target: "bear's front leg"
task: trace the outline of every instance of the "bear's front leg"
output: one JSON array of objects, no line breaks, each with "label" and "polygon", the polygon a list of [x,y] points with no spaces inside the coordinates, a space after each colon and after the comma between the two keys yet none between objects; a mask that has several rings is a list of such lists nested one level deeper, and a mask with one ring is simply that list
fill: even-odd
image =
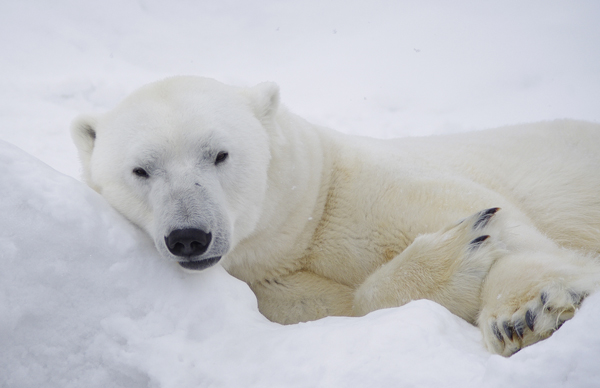
[{"label": "bear's front leg", "polygon": [[491,351],[505,356],[509,356],[526,346],[547,338],[567,320],[572,317],[585,297],[600,285],[600,264],[596,258],[584,256],[576,252],[556,247],[548,250],[516,252],[502,257],[491,269],[482,291],[482,308],[478,321],[487,347]]},{"label": "bear's front leg", "polygon": [[353,289],[349,287],[318,275],[312,272],[303,270],[270,279],[263,280],[249,285],[257,297],[259,311],[270,320],[282,324],[290,324],[315,320],[328,316],[352,316]]},{"label": "bear's front leg", "polygon": [[432,300],[442,305],[455,314],[474,324],[481,305],[481,288],[491,266],[502,253],[496,242],[499,227],[496,222],[498,207],[479,212],[464,220],[439,232],[418,236],[403,252],[371,274],[356,291],[354,301],[354,311],[356,315],[364,315],[377,309],[401,306],[413,300],[426,299]]}]

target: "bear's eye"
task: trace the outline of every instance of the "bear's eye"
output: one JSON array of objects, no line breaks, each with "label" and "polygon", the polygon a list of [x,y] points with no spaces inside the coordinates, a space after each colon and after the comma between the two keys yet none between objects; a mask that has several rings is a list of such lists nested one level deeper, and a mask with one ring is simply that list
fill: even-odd
[{"label": "bear's eye", "polygon": [[149,178],[149,174],[142,168],[137,167],[139,168],[134,168],[132,172],[137,176],[141,178]]},{"label": "bear's eye", "polygon": [[215,160],[215,165],[219,164],[226,160],[228,156],[228,153],[224,151],[222,151],[218,153]]}]

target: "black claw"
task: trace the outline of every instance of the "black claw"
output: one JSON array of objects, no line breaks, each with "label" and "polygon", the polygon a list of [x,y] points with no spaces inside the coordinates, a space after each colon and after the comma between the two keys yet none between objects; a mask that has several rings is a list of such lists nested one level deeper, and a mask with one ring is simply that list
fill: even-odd
[{"label": "black claw", "polygon": [[493,322],[491,326],[492,331],[497,338],[500,342],[504,343],[504,339],[501,332],[500,331],[496,322]]},{"label": "black claw", "polygon": [[492,208],[484,210],[479,213],[479,217],[473,226],[473,229],[479,229],[485,227],[491,218],[500,208],[496,207],[497,208]]},{"label": "black claw", "polygon": [[525,325],[524,321],[519,319],[520,320],[515,321],[513,325],[514,330],[518,337],[521,339],[523,338]]},{"label": "black claw", "polygon": [[510,322],[505,321],[502,325],[505,333],[506,333],[508,339],[510,340],[512,339],[514,335],[514,331],[512,326],[508,323]]},{"label": "black claw", "polygon": [[569,289],[569,293],[573,301],[573,303],[577,308],[587,296],[587,294],[585,293],[578,293],[574,291],[570,290]]},{"label": "black claw", "polygon": [[544,309],[544,311],[551,312],[553,309],[553,307],[549,305],[548,304],[548,295],[546,292],[542,292],[540,296],[541,301]]},{"label": "black claw", "polygon": [[476,238],[469,243],[469,244],[472,248],[476,248],[478,247],[486,240],[490,237],[489,235],[485,235]]},{"label": "black claw", "polygon": [[531,310],[528,310],[526,313],[525,317],[525,321],[528,328],[532,331],[534,331],[534,326],[536,317],[535,313]]}]

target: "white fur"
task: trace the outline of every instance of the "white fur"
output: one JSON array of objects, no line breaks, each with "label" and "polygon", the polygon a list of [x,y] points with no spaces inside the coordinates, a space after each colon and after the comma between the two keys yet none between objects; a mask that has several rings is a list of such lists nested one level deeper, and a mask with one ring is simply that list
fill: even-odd
[{"label": "white fur", "polygon": [[[99,117],[81,117],[73,126],[73,138],[79,150],[86,181],[122,213],[153,236],[157,248],[166,258],[181,261],[165,247],[165,236],[174,229],[194,227],[211,232],[214,238],[206,253],[191,260],[224,256],[221,262],[230,273],[248,283],[257,296],[260,310],[270,319],[282,323],[293,323],[333,315],[362,315],[379,308],[398,306],[414,299],[430,298],[467,320],[480,325],[489,350],[506,355],[546,337],[574,312],[583,298],[599,285],[600,271],[600,125],[566,120],[439,137],[389,140],[349,137],[308,123],[279,105],[278,87],[270,82],[248,89],[226,86],[213,80],[191,77],[175,77],[143,87],[112,111]],[[482,223],[480,210],[501,207]],[[223,150],[230,155],[224,163],[215,164],[215,156]],[[150,175],[146,180],[132,173],[135,168],[143,168]],[[535,317],[533,331],[526,325]]]}]

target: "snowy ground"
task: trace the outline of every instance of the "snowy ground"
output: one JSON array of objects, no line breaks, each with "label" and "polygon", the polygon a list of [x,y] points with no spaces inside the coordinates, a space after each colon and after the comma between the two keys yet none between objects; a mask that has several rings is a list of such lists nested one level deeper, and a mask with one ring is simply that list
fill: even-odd
[{"label": "snowy ground", "polygon": [[429,301],[414,302],[401,308],[379,311],[362,318],[335,318],[284,327],[269,322],[259,314],[251,290],[218,267],[192,277],[160,259],[147,238],[108,207],[102,199],[78,181],[79,165],[67,130],[76,114],[107,110],[137,86],[174,74],[208,75],[230,84],[249,85],[270,79],[281,84],[283,103],[309,120],[347,132],[384,137],[446,133],[528,121],[568,117],[600,122],[600,2],[594,1],[359,1],[192,1],[178,0],[32,1],[1,1],[0,7],[0,139],[22,148],[0,143],[0,387],[565,387],[597,387],[600,383],[600,295],[590,296],[576,316],[552,337],[507,359],[485,352],[479,331]]}]

